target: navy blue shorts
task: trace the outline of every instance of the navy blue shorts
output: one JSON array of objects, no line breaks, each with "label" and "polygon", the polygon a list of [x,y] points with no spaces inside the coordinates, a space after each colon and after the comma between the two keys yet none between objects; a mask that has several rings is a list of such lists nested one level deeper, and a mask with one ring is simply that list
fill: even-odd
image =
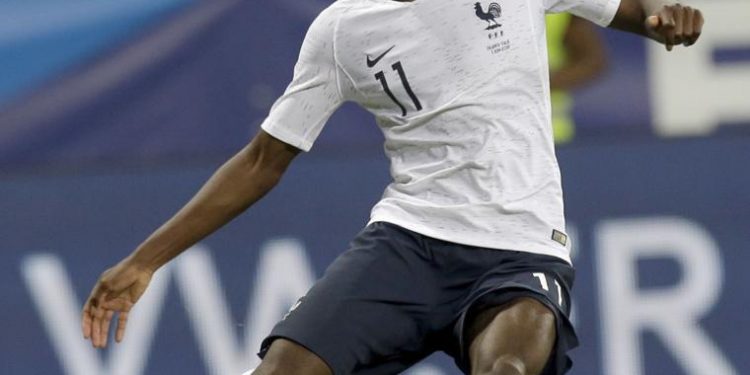
[{"label": "navy blue shorts", "polygon": [[397,374],[436,351],[443,351],[452,356],[463,371],[469,374],[468,345],[463,338],[473,315],[493,306],[498,306],[520,297],[531,297],[546,305],[555,313],[557,326],[556,346],[543,374],[565,374],[571,363],[565,352],[577,346],[577,339],[568,318],[570,311],[570,289],[574,276],[574,269],[563,260],[554,257],[514,251],[497,250],[467,246],[430,238],[389,223],[377,222],[368,226],[352,241],[350,249],[336,259],[321,278],[282,321],[277,324],[262,344],[259,356],[264,356],[274,339],[283,338],[296,342],[316,354],[326,362],[335,375],[356,374]]}]

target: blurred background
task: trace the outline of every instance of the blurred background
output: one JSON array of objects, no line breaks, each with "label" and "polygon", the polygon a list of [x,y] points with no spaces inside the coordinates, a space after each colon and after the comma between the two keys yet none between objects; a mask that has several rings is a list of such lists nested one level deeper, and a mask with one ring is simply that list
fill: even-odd
[{"label": "blurred background", "polygon": [[[365,224],[370,210],[389,181],[387,163],[382,153],[382,136],[370,115],[350,104],[333,116],[311,153],[300,156],[278,188],[246,214],[160,271],[135,313],[125,343],[98,353],[79,334],[80,307],[100,272],[124,256],[186,201],[224,160],[248,141],[288,82],[306,28],[327,1],[151,0],[3,0],[0,4],[0,295],[1,301],[0,374],[136,375],[141,374],[238,374],[258,363],[254,354],[261,339]],[[566,121],[557,140],[577,272],[574,316],[582,344],[574,353],[574,374],[750,374],[745,338],[750,334],[750,252],[750,22],[750,3],[745,0],[694,1],[708,21],[700,44],[668,53],[662,47],[630,35],[597,29],[593,43],[600,43],[588,76],[574,84],[560,84]],[[557,21],[550,47],[558,68],[587,52],[566,36],[568,21]],[[449,358],[437,354],[408,372],[412,375],[458,375]]]}]

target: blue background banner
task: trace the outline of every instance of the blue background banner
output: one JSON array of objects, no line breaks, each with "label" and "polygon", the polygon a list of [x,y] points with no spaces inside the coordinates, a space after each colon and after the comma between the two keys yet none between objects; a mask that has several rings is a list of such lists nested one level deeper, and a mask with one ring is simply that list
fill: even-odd
[{"label": "blue background banner", "polygon": [[[687,373],[736,374],[750,372],[743,339],[750,332],[750,322],[746,313],[750,306],[744,290],[750,279],[745,271],[750,265],[745,249],[750,241],[750,198],[745,192],[750,180],[744,166],[750,158],[749,140],[697,140],[601,145],[568,149],[560,153],[578,276],[574,290],[576,318],[583,345],[574,352],[577,365],[573,374],[676,374]],[[129,332],[127,340],[146,341],[147,355],[119,354],[143,366],[143,373],[221,374],[224,367],[238,371],[252,363],[256,342],[301,294],[366,223],[369,210],[388,181],[387,165],[374,148],[345,155],[322,153],[301,156],[277,189],[246,214],[163,271],[162,302],[145,301],[154,322],[142,331]],[[103,356],[79,354],[91,351],[78,334],[79,307],[99,272],[119,259],[184,202],[210,174],[216,163],[189,166],[101,171],[81,175],[57,174],[18,176],[0,183],[2,290],[3,299],[11,302],[1,312],[6,326],[0,344],[4,374],[86,373],[84,366],[115,366],[118,352],[110,350]],[[457,374],[448,360],[439,357],[421,369],[434,374]],[[203,330],[212,330],[220,339],[212,340]],[[230,360],[212,352],[228,350]],[[622,360],[635,370],[616,368]],[[272,265],[274,277],[263,270]],[[624,357],[630,349],[637,358]],[[693,343],[683,348],[679,342]]]},{"label": "blue background banner", "polygon": [[[0,75],[0,160],[0,168],[8,170],[31,165],[35,166],[146,162],[193,159],[227,155],[247,141],[290,80],[292,69],[307,26],[326,2],[311,1],[302,3],[286,0],[262,3],[233,0],[202,1],[164,0],[153,2],[101,2],[77,1],[66,12],[55,12],[57,5],[8,3],[1,6],[12,11],[1,14],[14,22],[2,23],[9,36],[0,40],[0,67],[14,74]],[[662,48],[639,37],[607,30],[603,33],[609,52],[609,69],[597,83],[576,92],[577,139],[573,142],[597,142],[602,139],[648,138],[654,135],[689,136],[750,130],[750,104],[741,88],[750,85],[750,61],[743,59],[750,44],[750,27],[738,15],[750,13],[750,5],[743,1],[723,0],[703,4],[708,18],[738,18],[733,28],[707,27],[703,40],[690,51],[664,52]],[[368,114],[352,105],[340,110],[327,127],[317,148],[341,148],[380,144],[381,138]],[[38,22],[27,21],[42,8],[55,15],[50,22],[40,16]]]}]

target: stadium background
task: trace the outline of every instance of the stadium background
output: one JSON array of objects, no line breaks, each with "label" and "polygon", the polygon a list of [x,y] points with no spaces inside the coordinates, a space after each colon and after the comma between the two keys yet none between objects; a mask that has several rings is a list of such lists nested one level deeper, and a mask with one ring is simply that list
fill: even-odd
[{"label": "stadium background", "polygon": [[[0,4],[0,297],[4,303],[0,313],[0,374],[238,374],[258,361],[252,354],[261,338],[362,227],[389,178],[379,133],[369,115],[349,105],[334,116],[312,152],[298,158],[279,187],[248,213],[188,252],[160,273],[136,312],[125,342],[98,354],[79,335],[79,309],[98,273],[123,256],[190,197],[221,161],[246,143],[288,81],[306,28],[325,1],[160,0],[96,1],[6,0]],[[605,31],[611,67],[600,82],[576,93],[577,137],[558,150],[578,274],[575,290],[575,318],[583,345],[573,353],[577,363],[573,374],[750,374],[746,343],[749,332],[750,238],[750,96],[750,4],[745,0],[699,1],[709,22],[702,41],[691,50],[669,53],[636,37]],[[448,358],[437,355],[411,371],[411,375],[456,375]]]}]

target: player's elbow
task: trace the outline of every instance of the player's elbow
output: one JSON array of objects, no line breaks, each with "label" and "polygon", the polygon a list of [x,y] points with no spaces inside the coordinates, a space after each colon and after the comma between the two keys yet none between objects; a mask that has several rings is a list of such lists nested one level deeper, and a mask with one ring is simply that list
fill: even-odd
[{"label": "player's elbow", "polygon": [[261,130],[249,145],[243,151],[245,157],[245,161],[252,171],[267,177],[270,180],[278,182],[294,158],[299,154],[300,150],[280,140]]},{"label": "player's elbow", "polygon": [[254,157],[256,158],[248,158],[244,164],[244,178],[248,186],[254,186],[264,194],[278,184],[284,174],[286,167],[277,163],[270,162],[261,158]]},{"label": "player's elbow", "polygon": [[280,141],[261,131],[245,149],[241,153],[244,169],[247,173],[247,177],[255,183],[260,185],[265,188],[269,189],[276,185],[281,179],[290,163],[300,151]]},{"label": "player's elbow", "polygon": [[259,185],[263,191],[268,191],[275,187],[280,181],[284,175],[285,169],[277,168],[273,166],[265,166],[263,169],[254,173],[258,178]]}]

